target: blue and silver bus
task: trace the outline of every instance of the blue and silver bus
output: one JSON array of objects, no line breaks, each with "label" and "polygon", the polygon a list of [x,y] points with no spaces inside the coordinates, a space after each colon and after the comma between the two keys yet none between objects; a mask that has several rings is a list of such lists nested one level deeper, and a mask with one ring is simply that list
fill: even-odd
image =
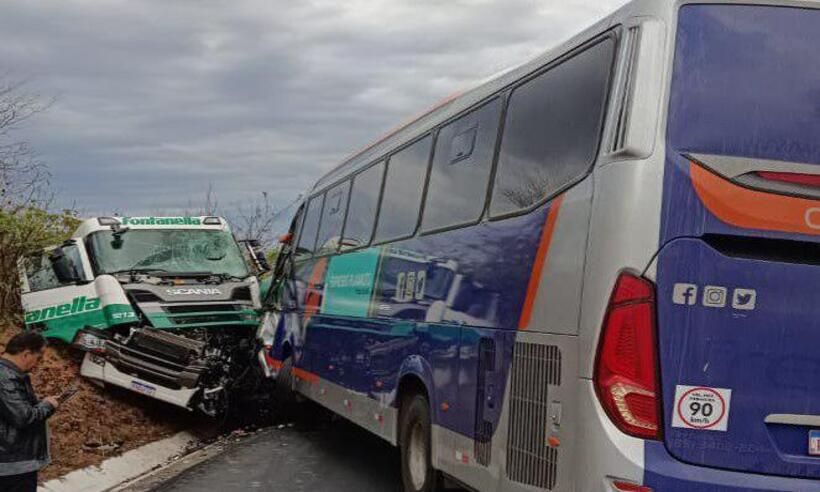
[{"label": "blue and silver bus", "polygon": [[635,0],[556,49],[445,102],[332,169],[312,186],[298,213],[278,269],[280,279],[265,319],[266,347],[261,357],[282,388],[312,400],[400,447],[403,487],[414,492],[434,490],[442,475],[478,491],[609,491],[820,490],[820,2],[813,0]]}]

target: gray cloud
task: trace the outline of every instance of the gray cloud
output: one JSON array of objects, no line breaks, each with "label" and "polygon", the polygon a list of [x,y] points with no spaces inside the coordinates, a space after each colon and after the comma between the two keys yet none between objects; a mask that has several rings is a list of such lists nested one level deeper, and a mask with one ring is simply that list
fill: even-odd
[{"label": "gray cloud", "polygon": [[13,75],[32,78],[36,91],[59,98],[52,108],[29,124],[24,133],[51,168],[63,200],[76,203],[89,213],[179,211],[200,200],[211,182],[223,206],[267,190],[277,203],[287,203],[330,167],[392,127],[458,89],[466,88],[498,70],[520,63],[564,39],[621,5],[625,0],[435,0],[185,1],[149,1],[53,0],[33,2],[14,0],[5,2],[0,23],[0,66]]}]

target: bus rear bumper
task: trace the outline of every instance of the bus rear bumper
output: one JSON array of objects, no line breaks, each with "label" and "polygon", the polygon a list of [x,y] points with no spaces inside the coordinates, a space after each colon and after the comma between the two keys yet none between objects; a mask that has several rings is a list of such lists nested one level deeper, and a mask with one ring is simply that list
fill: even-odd
[{"label": "bus rear bumper", "polygon": [[811,491],[820,492],[820,480],[803,479],[739,472],[693,465],[682,462],[671,456],[662,442],[647,441],[645,448],[645,466],[644,485],[655,491],[672,492],[702,492],[777,491],[791,491],[796,492]]}]

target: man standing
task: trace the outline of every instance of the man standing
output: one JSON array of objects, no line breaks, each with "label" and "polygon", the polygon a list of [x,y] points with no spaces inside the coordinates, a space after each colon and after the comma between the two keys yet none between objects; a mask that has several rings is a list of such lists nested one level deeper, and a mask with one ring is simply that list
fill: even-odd
[{"label": "man standing", "polygon": [[39,401],[34,392],[28,373],[37,366],[42,358],[46,341],[41,335],[33,332],[26,332],[14,336],[8,343],[0,361],[0,492],[36,492],[38,471],[50,463],[50,459],[46,420],[53,414],[60,404],[59,398],[52,396]]}]

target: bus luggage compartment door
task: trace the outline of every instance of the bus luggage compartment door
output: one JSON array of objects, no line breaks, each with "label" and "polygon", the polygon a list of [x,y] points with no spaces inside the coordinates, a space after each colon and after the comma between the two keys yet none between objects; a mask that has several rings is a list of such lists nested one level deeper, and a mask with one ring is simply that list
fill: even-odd
[{"label": "bus luggage compartment door", "polygon": [[820,426],[820,269],[817,263],[817,243],[778,242],[780,247],[805,247],[805,255],[792,255],[787,261],[781,260],[774,250],[765,250],[774,243],[765,243],[758,256],[748,254],[749,238],[736,238],[747,246],[744,255],[737,255],[724,243],[708,242],[698,239],[678,239],[667,244],[659,253],[657,274],[658,302],[658,334],[666,448],[680,460],[695,464],[750,472],[812,478],[820,478],[820,457],[811,455],[811,437]]}]

